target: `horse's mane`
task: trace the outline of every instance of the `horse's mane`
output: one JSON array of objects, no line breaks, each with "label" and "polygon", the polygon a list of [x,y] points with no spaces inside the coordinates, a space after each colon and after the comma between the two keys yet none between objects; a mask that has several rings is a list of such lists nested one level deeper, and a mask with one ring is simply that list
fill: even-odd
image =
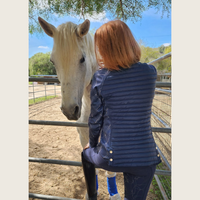
[{"label": "horse's mane", "polygon": [[66,54],[59,57],[65,59],[65,62],[69,60],[75,55],[72,55],[72,54],[77,52],[79,52],[75,50],[82,49],[81,46],[86,46],[86,51],[87,55],[90,55],[94,57],[95,59],[94,49],[94,45],[92,36],[89,33],[87,34],[82,38],[78,37],[76,33],[77,25],[71,22],[67,22],[58,26],[57,31],[58,29],[58,33],[54,40],[56,40],[56,45],[58,45],[58,49],[60,55],[64,53],[63,52]]}]

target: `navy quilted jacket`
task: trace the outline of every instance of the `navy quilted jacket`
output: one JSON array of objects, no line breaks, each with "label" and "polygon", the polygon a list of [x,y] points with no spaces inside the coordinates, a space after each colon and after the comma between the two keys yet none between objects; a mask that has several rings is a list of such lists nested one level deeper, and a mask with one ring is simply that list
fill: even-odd
[{"label": "navy quilted jacket", "polygon": [[150,120],[152,103],[154,96],[155,87],[157,75],[156,69],[154,66],[139,62],[126,69],[122,69],[119,71],[110,71],[106,69],[98,70],[94,75],[92,80],[91,95],[91,112],[88,123],[89,127],[89,131],[90,147],[97,147],[102,157],[109,160],[109,166],[148,166],[153,164],[157,164],[161,162],[152,133]]}]

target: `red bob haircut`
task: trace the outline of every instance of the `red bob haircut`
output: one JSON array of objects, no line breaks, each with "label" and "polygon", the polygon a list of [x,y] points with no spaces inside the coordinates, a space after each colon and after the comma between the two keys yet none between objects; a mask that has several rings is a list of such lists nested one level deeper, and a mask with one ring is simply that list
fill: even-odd
[{"label": "red bob haircut", "polygon": [[120,67],[124,68],[128,68],[133,64],[139,62],[141,57],[141,50],[138,44],[134,38],[128,26],[123,22],[119,20],[113,20],[115,21],[110,21],[101,26],[96,32],[94,37],[95,43],[95,52],[98,64],[99,64],[101,68],[106,68],[109,70],[120,70],[119,66]]}]

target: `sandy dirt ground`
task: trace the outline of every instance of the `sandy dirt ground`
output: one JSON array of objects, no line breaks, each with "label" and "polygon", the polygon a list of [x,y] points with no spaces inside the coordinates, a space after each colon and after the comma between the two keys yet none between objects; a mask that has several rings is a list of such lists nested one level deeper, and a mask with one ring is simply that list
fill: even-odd
[{"label": "sandy dirt ground", "polygon": [[[29,192],[32,193],[56,196],[79,199],[83,199],[85,195],[86,191],[83,172],[81,167],[35,163],[29,162]],[[76,161],[82,161],[80,156],[82,149],[77,131],[75,127],[43,126],[45,125],[29,125],[29,157],[43,158]],[[68,121],[65,116],[61,113],[60,109],[61,97],[56,98],[47,101],[29,106],[29,119],[36,120]],[[109,200],[108,195],[106,179],[104,170],[99,170],[99,193],[98,200]],[[123,200],[124,196],[123,174],[118,172],[116,179],[119,193]],[[147,200],[157,200],[156,196],[150,192],[148,194]],[[151,184],[150,189],[154,188]]]}]

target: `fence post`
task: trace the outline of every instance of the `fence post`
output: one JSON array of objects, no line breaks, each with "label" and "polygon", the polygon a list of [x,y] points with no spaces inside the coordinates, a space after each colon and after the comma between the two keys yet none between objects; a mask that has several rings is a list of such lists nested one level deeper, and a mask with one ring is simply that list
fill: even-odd
[{"label": "fence post", "polygon": [[35,104],[35,99],[34,86],[34,82],[32,82],[33,92],[33,96],[34,102]]},{"label": "fence post", "polygon": [[47,82],[45,82],[45,100],[47,98],[46,95],[46,86]]},{"label": "fence post", "polygon": [[54,83],[54,88],[55,98],[56,96],[56,87],[57,83]]}]

